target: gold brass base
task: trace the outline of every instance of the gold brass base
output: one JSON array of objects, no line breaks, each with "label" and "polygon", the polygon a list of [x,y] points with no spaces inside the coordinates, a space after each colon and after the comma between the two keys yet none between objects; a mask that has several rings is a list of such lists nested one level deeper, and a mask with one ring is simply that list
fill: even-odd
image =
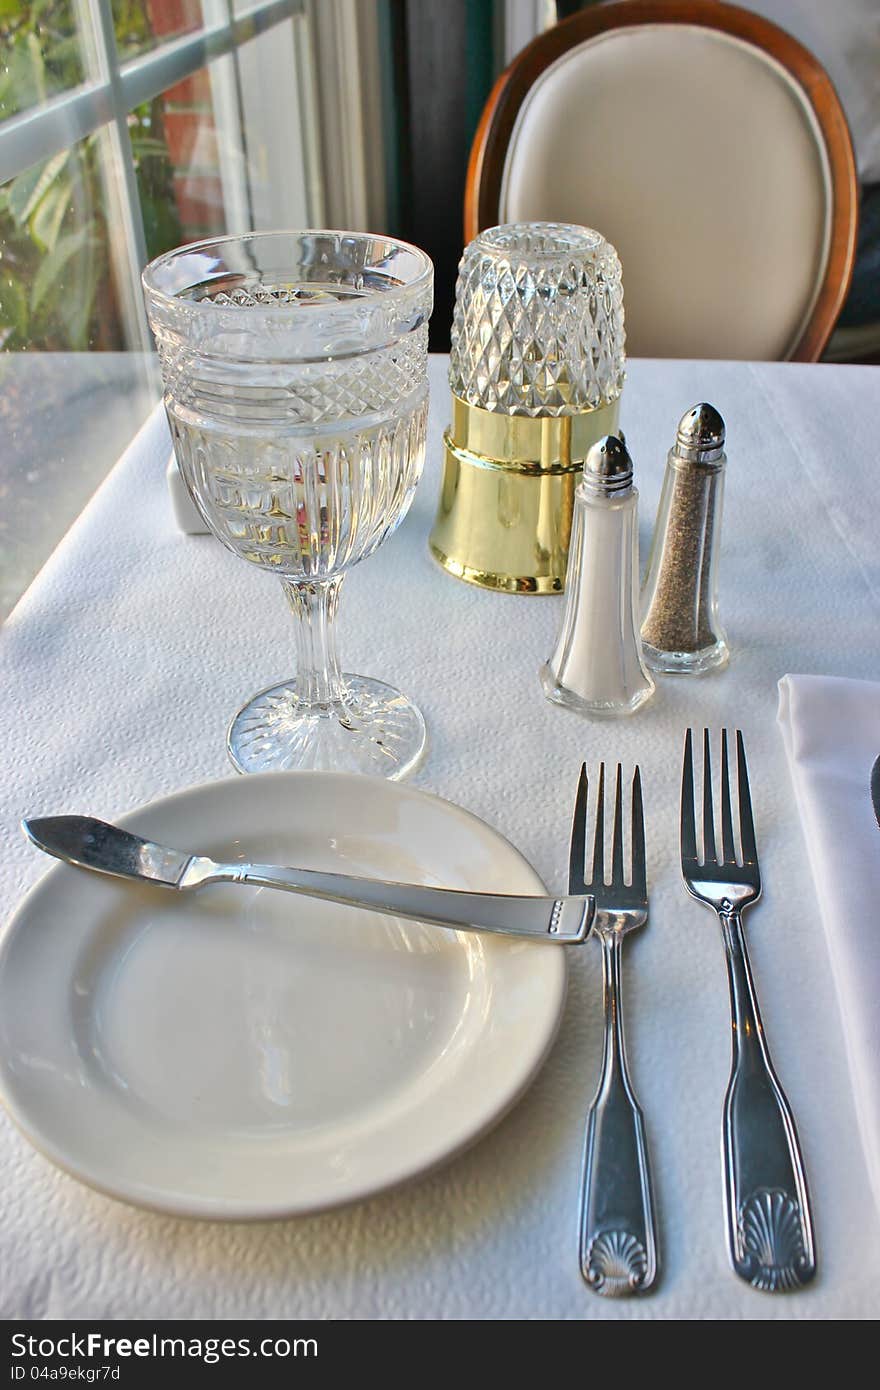
[{"label": "gold brass base", "polygon": [[561,593],[564,589],[564,580],[554,575],[527,577],[523,576],[515,577],[486,572],[472,568],[442,553],[435,543],[432,535],[428,545],[434,558],[447,572],[464,581],[483,588],[506,592],[547,594],[552,593]]},{"label": "gold brass base", "polygon": [[598,409],[569,416],[525,417],[491,412],[475,407],[453,394],[453,421],[445,436],[444,474],[437,515],[429,543],[433,556],[450,574],[484,588],[517,593],[557,593],[564,590],[574,493],[588,448],[605,434],[616,432],[619,407],[617,399]]}]

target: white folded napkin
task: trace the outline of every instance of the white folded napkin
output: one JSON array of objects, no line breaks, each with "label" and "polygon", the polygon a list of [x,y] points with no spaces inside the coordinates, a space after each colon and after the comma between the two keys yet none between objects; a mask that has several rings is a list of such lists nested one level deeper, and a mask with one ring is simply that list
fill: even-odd
[{"label": "white folded napkin", "polygon": [[873,1192],[880,1207],[880,833],[871,802],[869,782],[872,765],[880,750],[880,683],[831,677],[787,675],[779,682],[779,719],[816,888],[838,998],[859,1124]]}]

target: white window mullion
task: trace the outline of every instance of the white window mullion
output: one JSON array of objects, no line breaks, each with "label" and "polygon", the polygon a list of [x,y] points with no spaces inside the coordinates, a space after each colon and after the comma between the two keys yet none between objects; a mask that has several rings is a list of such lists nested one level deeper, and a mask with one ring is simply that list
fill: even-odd
[{"label": "white window mullion", "polygon": [[113,19],[110,0],[75,0],[81,31],[87,37],[84,43],[87,61],[97,69],[91,75],[107,84],[114,116],[99,141],[99,162],[105,199],[109,246],[125,340],[128,348],[149,351],[152,345],[140,285],[140,272],[147,259],[140,199],[127,122],[128,109],[121,87]]},{"label": "white window mullion", "polygon": [[556,23],[556,6],[553,0],[504,0],[502,13],[503,41],[503,62],[502,66],[506,67],[521,50],[539,34]]},{"label": "white window mullion", "polygon": [[[214,123],[216,133],[220,176],[227,232],[238,235],[250,230],[252,222],[241,101],[234,51],[211,62],[208,67]],[[203,14],[206,23],[219,24],[223,15],[229,23],[231,0],[203,0]]]},{"label": "white window mullion", "polygon": [[113,119],[111,94],[108,85],[100,83],[88,83],[53,100],[44,107],[28,111],[9,119],[0,126],[0,183],[4,183],[26,169],[63,149],[70,147],[99,127]]},{"label": "white window mullion", "polygon": [[[294,19],[274,28],[270,34],[236,48],[234,56],[242,117],[241,124],[246,154],[251,228],[258,232],[280,227],[313,227],[323,224],[323,207],[314,196],[316,163],[307,137],[316,132],[317,122],[314,106],[308,105],[309,95],[301,90],[302,72],[309,72],[308,47],[303,55],[300,47],[309,40],[306,22]],[[291,157],[294,150],[300,152],[300,159]]]},{"label": "white window mullion", "polygon": [[322,170],[322,158],[315,73],[316,67],[312,42],[312,34],[307,15],[302,13],[294,18],[296,81],[303,154],[307,204],[312,227],[323,227],[327,222],[325,207],[325,186]]},{"label": "white window mullion", "polygon": [[384,180],[374,177],[384,142],[380,104],[373,97],[381,81],[375,8],[360,5],[359,0],[307,0],[306,9],[314,44],[318,105],[322,138],[322,167],[327,219],[331,226],[362,230],[380,230],[385,224]]}]

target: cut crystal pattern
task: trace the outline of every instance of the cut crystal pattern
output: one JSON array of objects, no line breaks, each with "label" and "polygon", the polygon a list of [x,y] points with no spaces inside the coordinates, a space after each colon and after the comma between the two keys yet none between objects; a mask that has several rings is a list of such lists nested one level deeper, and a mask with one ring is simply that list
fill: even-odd
[{"label": "cut crystal pattern", "polygon": [[346,673],[344,699],[339,709],[309,705],[298,697],[295,679],[260,693],[239,714],[229,730],[229,748],[236,766],[243,770],[289,770],[332,771],[344,767],[362,774],[399,778],[416,768],[424,751],[426,734],[424,720],[417,708],[396,690],[378,681]]},{"label": "cut crystal pattern", "polygon": [[200,302],[208,301],[219,305],[245,307],[255,307],[280,303],[306,303],[315,302],[317,298],[325,299],[326,295],[317,296],[306,286],[272,286],[268,284],[260,284],[249,288],[239,287],[228,293],[221,291],[214,294],[204,293]]},{"label": "cut crystal pattern", "polygon": [[401,409],[424,383],[428,330],[425,324],[396,344],[357,356],[310,362],[250,362],[244,367],[237,359],[196,351],[160,334],[156,336],[167,396],[191,413],[207,419],[268,428],[282,428],[297,425],[341,424],[370,414]]},{"label": "cut crystal pattern", "polygon": [[232,721],[226,742],[230,757],[240,772],[285,768],[334,768],[398,779],[416,766],[425,748],[425,722],[414,704],[385,683],[341,672],[335,650],[334,625],[340,582],[350,566],[371,553],[401,522],[410,504],[424,461],[428,395],[426,366],[433,279],[431,263],[416,247],[366,235],[329,232],[258,233],[188,246],[152,262],[144,274],[145,296],[162,366],[166,407],[178,462],[194,501],[210,529],[233,553],[279,576],[298,621],[296,678],[255,697]]},{"label": "cut crystal pattern", "polygon": [[614,248],[592,229],[555,223],[510,224],[481,233],[466,249],[460,263],[451,340],[450,385],[455,394],[482,409],[529,416],[562,415],[598,408],[619,396],[624,378],[624,311],[620,261]]},{"label": "cut crystal pattern", "polygon": [[349,432],[334,431],[327,439],[278,436],[264,439],[226,429],[219,433],[181,418],[175,405],[169,407],[176,453],[185,481],[218,538],[239,556],[279,574],[314,580],[338,574],[369,554],[396,528],[408,509],[424,462],[428,394],[424,388],[415,404],[372,425],[361,424]]}]

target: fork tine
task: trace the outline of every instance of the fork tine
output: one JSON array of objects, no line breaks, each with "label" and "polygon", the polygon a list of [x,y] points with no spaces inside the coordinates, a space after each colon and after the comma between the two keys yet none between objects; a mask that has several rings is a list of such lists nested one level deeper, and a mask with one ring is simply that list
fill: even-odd
[{"label": "fork tine", "polygon": [[604,825],[604,794],[605,766],[603,761],[600,765],[592,864],[592,884],[605,885]]},{"label": "fork tine", "polygon": [[733,835],[731,793],[728,751],[728,738],[727,729],[723,727],[721,738],[722,742],[721,747],[722,776],[721,785],[722,856],[722,863],[736,865],[736,855]]},{"label": "fork tine", "polygon": [[738,795],[740,815],[740,838],[744,864],[758,864],[757,851],[748,775],[742,731],[736,730]]},{"label": "fork tine", "polygon": [[703,749],[703,862],[713,864],[717,862],[714,828],[712,793],[712,781],[709,730],[704,728]]},{"label": "fork tine", "polygon": [[584,762],[579,776],[570,842],[569,869],[569,892],[579,892],[585,888],[585,859],[588,782],[586,766]]},{"label": "fork tine", "polygon": [[624,886],[623,844],[622,821],[622,766],[618,762],[616,773],[612,848],[611,883],[615,888]]},{"label": "fork tine", "polygon": [[646,865],[644,820],[640,768],[636,765],[632,784],[631,836],[631,856],[632,862],[631,873],[633,890],[641,897],[646,897]]},{"label": "fork tine", "polygon": [[680,814],[680,851],[683,860],[696,860],[696,839],[694,801],[694,785],[693,740],[692,731],[690,727],[686,732],[685,744],[683,757]]}]

